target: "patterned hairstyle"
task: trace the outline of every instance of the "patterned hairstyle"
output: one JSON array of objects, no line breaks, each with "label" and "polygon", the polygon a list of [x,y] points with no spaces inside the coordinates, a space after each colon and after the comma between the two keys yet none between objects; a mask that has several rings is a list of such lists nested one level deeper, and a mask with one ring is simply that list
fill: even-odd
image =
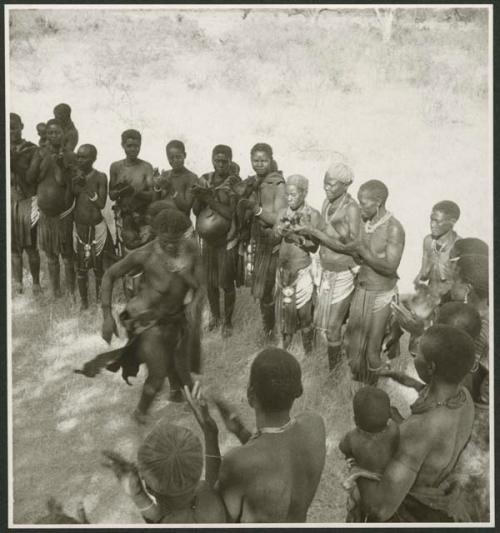
[{"label": "patterned hairstyle", "polygon": [[471,305],[460,302],[447,302],[438,309],[438,315],[436,320],[436,324],[448,325],[464,331],[469,334],[474,340],[479,336],[481,329],[481,318],[478,311]]}]

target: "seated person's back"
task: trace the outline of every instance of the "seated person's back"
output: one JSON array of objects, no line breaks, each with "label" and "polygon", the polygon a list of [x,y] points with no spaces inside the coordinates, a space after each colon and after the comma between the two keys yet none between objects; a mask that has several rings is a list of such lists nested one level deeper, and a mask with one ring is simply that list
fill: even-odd
[{"label": "seated person's back", "polygon": [[258,431],[245,445],[229,452],[223,458],[219,480],[219,486],[232,522],[304,522],[319,483],[325,460],[325,430],[322,418],[314,413],[304,413],[292,419],[289,413],[294,399],[302,394],[300,365],[291,354],[279,349],[267,349],[259,354],[252,365],[248,395],[250,404],[256,411]]}]

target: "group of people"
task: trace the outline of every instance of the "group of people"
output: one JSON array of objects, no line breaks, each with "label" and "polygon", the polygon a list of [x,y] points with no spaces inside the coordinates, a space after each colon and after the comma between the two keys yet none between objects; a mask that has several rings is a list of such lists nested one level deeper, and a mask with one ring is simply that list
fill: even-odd
[{"label": "group of people", "polygon": [[[359,389],[353,400],[356,428],[339,443],[351,466],[349,520],[453,521],[465,519],[457,485],[449,481],[460,455],[469,440],[477,413],[489,403],[488,336],[488,245],[476,238],[460,238],[453,228],[461,215],[457,204],[446,199],[435,204],[430,215],[430,234],[424,239],[422,265],[415,279],[415,293],[407,299],[398,297],[397,271],[405,245],[404,227],[386,207],[389,192],[383,181],[370,180],[360,185],[356,200],[349,192],[354,173],[344,161],[333,162],[324,175],[325,200],[320,211],[307,203],[309,179],[297,173],[284,178],[269,144],[257,143],[249,153],[255,175],[243,180],[228,145],[216,145],[212,152],[213,170],[199,177],[185,167],[186,148],[176,139],[165,145],[170,170],[160,172],[139,158],[142,134],[130,128],[120,136],[125,158],[112,163],[109,174],[109,199],[114,202],[116,236],[112,236],[102,212],[108,199],[108,177],[94,168],[98,150],[91,144],[78,145],[78,134],[67,103],[54,108],[54,118],[38,126],[39,146],[24,140],[21,116],[10,113],[11,209],[11,247],[13,279],[17,292],[23,292],[23,251],[27,253],[35,294],[41,293],[39,248],[46,254],[51,294],[61,297],[59,255],[63,260],[67,291],[74,295],[77,282],[82,308],[89,308],[88,273],[92,269],[103,314],[102,337],[109,343],[118,332],[112,309],[113,285],[122,279],[127,302],[119,317],[128,337],[125,346],[99,355],[77,371],[92,378],[103,368],[119,371],[127,381],[145,362],[148,372],[134,416],[145,423],[152,402],[168,377],[171,401],[189,401],[204,431],[206,482],[200,485],[202,459],[200,442],[188,430],[161,422],[139,450],[139,469],[110,452],[107,459],[120,477],[128,477],[131,493],[147,520],[173,522],[262,522],[305,521],[325,462],[325,427],[320,415],[289,416],[293,401],[302,394],[300,363],[286,351],[299,331],[305,354],[311,354],[319,334],[326,338],[329,374],[333,376],[344,358]],[[220,458],[216,427],[192,374],[201,372],[201,317],[206,300],[210,310],[209,331],[220,330],[224,339],[233,335],[233,315],[239,286],[249,286],[261,309],[263,350],[252,363],[247,399],[256,412],[257,433],[251,434],[222,400],[215,401],[229,430],[236,434],[244,446]],[[419,396],[405,421],[378,385],[381,376],[417,389]],[[402,332],[410,333],[409,348],[420,380],[393,370],[389,361],[399,355]],[[478,435],[486,443],[488,416]],[[272,348],[277,332],[282,348]]]}]

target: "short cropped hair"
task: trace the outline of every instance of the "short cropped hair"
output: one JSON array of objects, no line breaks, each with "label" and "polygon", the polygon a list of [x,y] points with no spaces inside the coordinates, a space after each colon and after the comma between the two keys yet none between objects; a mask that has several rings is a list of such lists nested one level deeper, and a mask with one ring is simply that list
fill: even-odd
[{"label": "short cropped hair", "polygon": [[54,114],[58,111],[64,114],[69,117],[71,114],[71,108],[68,104],[64,103],[60,103],[54,107]]},{"label": "short cropped hair", "polygon": [[63,127],[61,123],[61,122],[54,118],[55,119],[52,119],[48,120],[46,124],[47,128],[51,127],[49,126],[54,126],[54,125],[62,129]]},{"label": "short cropped hair", "polygon": [[269,144],[265,143],[257,143],[252,147],[251,151],[251,155],[253,156],[255,152],[261,151],[265,153],[272,159],[273,159],[273,152],[272,148]]},{"label": "short cropped hair", "polygon": [[10,121],[14,121],[17,122],[22,125],[23,124],[21,118],[18,114],[11,112],[10,115]]},{"label": "short cropped hair", "polygon": [[179,236],[186,232],[191,226],[190,219],[183,213],[175,209],[162,209],[155,217],[153,221],[153,230],[156,235],[162,235]]},{"label": "short cropped hair", "polygon": [[223,154],[230,159],[232,159],[232,148],[227,145],[219,144],[214,147],[212,151],[212,157],[216,155],[217,154]]},{"label": "short cropped hair", "polygon": [[175,209],[177,208],[173,207],[171,203],[166,200],[157,200],[149,205],[147,209],[147,215],[148,215],[154,219],[155,216],[162,211],[166,209]]},{"label": "short cropped hair", "polygon": [[124,131],[121,135],[121,140],[123,145],[128,139],[138,140],[136,141],[142,142],[142,137],[140,132],[134,129],[129,129]]},{"label": "short cropped hair", "polygon": [[286,184],[289,185],[295,186],[299,189],[306,192],[308,191],[309,182],[308,181],[304,176],[297,174],[289,176],[286,180]]},{"label": "short cropped hair", "polygon": [[475,346],[473,341],[469,334],[455,327],[447,325],[434,325],[426,330],[421,339],[420,344],[420,348],[423,355],[426,360],[435,364],[435,376],[440,378],[443,381],[450,384],[459,384],[472,368],[475,360]]},{"label": "short cropped hair", "polygon": [[390,416],[390,399],[386,392],[378,388],[371,386],[365,386],[357,391],[353,399],[353,407],[355,423],[362,430],[372,433],[380,432],[386,427]]},{"label": "short cropped hair", "polygon": [[488,257],[476,254],[464,254],[458,259],[457,264],[459,278],[464,282],[470,284],[479,298],[487,298],[489,294],[489,270]]},{"label": "short cropped hair", "polygon": [[460,302],[447,302],[438,309],[436,324],[448,325],[464,331],[470,335],[472,339],[478,339],[481,329],[481,318],[478,312],[472,305]]},{"label": "short cropped hair", "polygon": [[437,203],[433,206],[432,211],[438,211],[444,214],[447,218],[454,219],[456,222],[459,218],[461,213],[459,207],[456,203],[452,201],[445,200]]},{"label": "short cropped hair", "polygon": [[185,146],[183,142],[178,140],[172,140],[166,144],[166,151],[167,151],[173,148],[173,149],[177,149],[181,150],[186,155],[186,151]]},{"label": "short cropped hair", "polygon": [[80,148],[84,148],[88,149],[91,153],[94,159],[94,161],[97,157],[97,150],[95,146],[91,144],[84,144],[79,147]]},{"label": "short cropped hair", "polygon": [[267,348],[259,353],[254,360],[251,366],[250,375],[250,385],[255,393],[257,399],[263,410],[267,412],[277,412],[290,409],[295,399],[301,396],[303,392],[301,377],[301,369],[299,364],[295,357],[288,352],[278,348]]},{"label": "short cropped hair", "polygon": [[455,242],[450,252],[450,258],[461,257],[459,256],[472,254],[483,255],[488,257],[489,251],[488,245],[483,240],[476,238],[467,238],[459,239]]},{"label": "short cropped hair", "polygon": [[367,192],[374,198],[378,200],[384,205],[388,197],[388,191],[387,187],[383,182],[379,180],[374,179],[368,181],[364,183],[360,186],[359,192]]}]

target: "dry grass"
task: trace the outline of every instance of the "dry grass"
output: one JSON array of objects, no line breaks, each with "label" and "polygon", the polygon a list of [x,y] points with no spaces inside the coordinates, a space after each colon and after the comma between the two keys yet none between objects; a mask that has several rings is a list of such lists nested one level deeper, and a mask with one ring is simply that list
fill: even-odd
[{"label": "dry grass", "polygon": [[[78,501],[83,501],[91,523],[140,523],[140,517],[122,494],[113,476],[100,465],[100,449],[115,448],[132,459],[142,438],[155,421],[163,417],[192,429],[202,436],[187,407],[167,402],[168,384],[154,404],[150,422],[145,428],[137,425],[130,416],[139,396],[145,373],[143,368],[130,388],[117,375],[106,372],[93,379],[74,374],[74,370],[106,347],[100,336],[100,313],[96,306],[84,313],[80,313],[76,304],[64,298],[53,305],[44,296],[34,304],[27,289],[26,294],[13,299],[13,360],[14,516],[15,523],[31,523],[44,513],[46,500],[51,494],[63,502],[66,513],[74,515]],[[318,491],[309,513],[309,522],[341,522],[344,518],[345,497],[341,484],[345,463],[337,447],[341,436],[352,427],[351,400],[351,384],[346,363],[341,367],[335,377],[328,377],[325,351],[321,339],[313,355],[304,358],[298,337],[291,348],[303,367],[304,395],[295,403],[294,412],[310,409],[318,412],[324,417],[327,429],[327,461]],[[246,388],[251,360],[259,350],[258,337],[260,321],[257,304],[252,300],[247,289],[239,291],[235,314],[235,336],[225,341],[216,333],[205,333],[203,341],[204,357],[203,385],[209,396],[212,391],[222,394],[236,406],[249,427],[254,427],[253,414],[246,401]],[[238,443],[233,436],[225,432],[219,419],[221,447],[223,452]],[[391,394],[400,408],[405,406]],[[403,395],[399,397],[406,403],[410,397]]]},{"label": "dry grass", "polygon": [[[458,202],[463,212],[458,228],[460,234],[488,239],[490,233],[488,168],[487,50],[484,16],[464,23],[410,9],[400,14],[390,43],[383,43],[374,12],[335,10],[319,14],[254,10],[243,18],[244,11],[143,11],[139,9],[126,12],[34,10],[10,12],[10,107],[23,117],[26,138],[35,139],[35,123],[48,119],[54,103],[70,102],[82,142],[93,142],[99,150],[96,168],[107,171],[111,162],[122,157],[118,136],[126,128],[135,127],[143,132],[142,158],[165,168],[164,146],[167,139],[179,138],[187,142],[188,167],[200,174],[210,168],[210,149],[218,142],[230,143],[244,176],[250,173],[248,150],[256,141],[269,141],[285,174],[302,173],[310,178],[310,204],[319,207],[323,198],[322,177],[331,157],[340,152],[348,157],[356,173],[355,190],[364,180],[382,176],[390,190],[389,207],[406,227],[407,244],[400,269],[400,291],[408,291],[416,273],[431,206],[443,197]],[[132,458],[144,432],[128,418],[138,398],[143,372],[129,389],[117,375],[106,373],[91,381],[71,372],[105,346],[99,335],[99,312],[78,313],[78,307],[64,300],[54,306],[22,296],[13,302],[14,522],[28,523],[43,514],[46,496],[54,495],[72,515],[78,500],[83,498],[91,521],[123,523],[139,520],[111,475],[100,467],[98,450],[114,446]],[[308,518],[312,521],[343,521],[344,495],[339,483],[343,466],[336,442],[351,426],[350,391],[345,367],[333,381],[326,376],[326,358],[321,347],[306,361],[295,344],[292,351],[302,360],[306,392],[295,407],[317,409],[325,419],[328,432],[328,456],[322,481]],[[256,350],[259,320],[256,306],[245,290],[239,297],[236,313],[236,336],[225,342],[215,335],[205,335],[205,385],[223,393],[240,407],[245,420],[252,422],[245,395],[249,364]],[[168,404],[163,394],[155,406],[154,417],[164,416],[197,430],[190,415],[183,406]],[[409,397],[400,387],[390,386],[391,397],[404,409]],[[236,444],[234,439],[221,433],[224,448]]]}]

